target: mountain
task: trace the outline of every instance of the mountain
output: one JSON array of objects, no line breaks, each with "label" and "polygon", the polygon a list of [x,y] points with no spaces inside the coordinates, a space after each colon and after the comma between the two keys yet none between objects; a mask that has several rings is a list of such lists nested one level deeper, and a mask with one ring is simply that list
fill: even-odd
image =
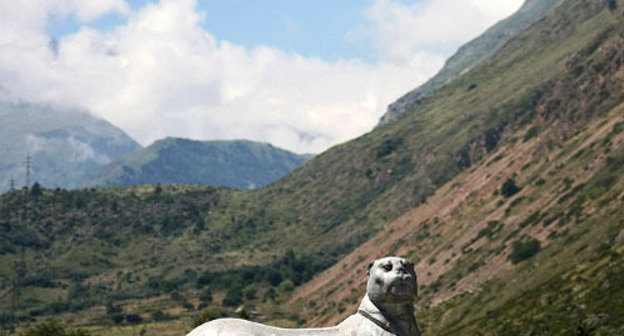
[{"label": "mountain", "polygon": [[[479,160],[471,160],[468,168],[435,192],[425,203],[406,212],[331,268],[297,290],[289,302],[294,306],[306,311],[307,325],[331,325],[355,310],[365,287],[364,271],[370,259],[389,254],[404,255],[415,261],[420,287],[417,317],[426,335],[619,335],[624,329],[624,314],[618,300],[624,293],[624,231],[621,219],[624,215],[624,86],[621,79],[624,72],[624,46],[622,2],[582,1],[568,0],[542,21],[512,40],[495,55],[466,74],[433,93],[430,104],[457,95],[464,97],[458,104],[448,105],[462,115],[471,101],[485,99],[486,95],[512,88],[524,90],[525,102],[512,109],[511,118],[501,120],[500,113],[509,103],[505,98],[493,98],[500,103],[482,111],[482,116],[492,128],[481,139],[466,147],[466,155],[494,141],[487,154]],[[415,117],[428,110],[418,105],[400,120],[386,126],[413,123]],[[474,125],[470,120],[479,116],[463,115],[464,125]],[[535,80],[516,87],[513,81]],[[518,120],[523,127],[510,129]]]},{"label": "mountain", "polygon": [[[369,259],[388,254],[403,254],[416,261],[421,293],[417,314],[425,335],[620,335],[624,327],[624,315],[619,300],[624,294],[624,234],[622,230],[624,183],[624,66],[623,1],[567,0],[540,21],[515,36],[497,52],[460,77],[431,92],[428,99],[410,108],[399,120],[385,124],[367,134],[318,155],[287,176],[267,187],[251,190],[182,185],[125,187],[91,190],[20,190],[0,196],[1,297],[19,293],[16,318],[23,322],[53,316],[88,327],[102,335],[136,333],[136,315],[142,317],[146,331],[164,335],[180,335],[191,327],[193,317],[201,320],[232,314],[240,304],[242,316],[275,325],[306,326],[331,324],[352,311],[362,295],[365,266]],[[0,307],[10,311],[10,300],[3,300]]]},{"label": "mountain", "polygon": [[457,52],[447,60],[443,68],[433,77],[419,87],[409,92],[388,106],[386,113],[380,118],[379,126],[396,119],[416,103],[426,98],[428,94],[468,71],[488,57],[494,54],[511,39],[549,13],[560,4],[563,0],[526,0],[522,7],[513,15],[490,28],[483,34],[459,48]]},{"label": "mountain", "polygon": [[246,141],[196,141],[174,138],[168,138],[156,142],[144,149],[126,156],[101,168],[85,185],[101,187],[110,186],[125,186],[141,184],[174,184],[178,183],[195,184],[205,184],[238,188],[258,188],[274,182],[300,166],[309,159],[310,155],[300,155],[277,148],[269,144]]},{"label": "mountain", "polygon": [[109,123],[80,110],[62,108],[49,105],[18,102],[0,102],[0,117],[3,121],[0,125],[0,156],[2,160],[0,167],[0,191],[9,190],[11,177],[15,179],[16,187],[21,187],[25,180],[27,155],[31,156],[31,183],[36,181],[48,187],[74,187],[100,167],[113,161],[123,155],[139,150],[140,146],[122,131]]}]

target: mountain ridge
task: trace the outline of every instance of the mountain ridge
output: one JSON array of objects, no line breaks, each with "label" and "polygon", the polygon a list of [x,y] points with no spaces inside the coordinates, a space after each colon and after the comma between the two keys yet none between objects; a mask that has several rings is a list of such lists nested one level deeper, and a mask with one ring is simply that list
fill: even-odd
[{"label": "mountain ridge", "polygon": [[18,180],[17,186],[21,185],[25,178],[25,168],[27,156],[31,157],[31,183],[37,181],[49,187],[76,187],[79,182],[100,166],[141,148],[139,144],[134,141],[121,130],[103,119],[97,118],[82,110],[60,107],[48,104],[2,101],[0,105],[0,116],[3,120],[0,131],[3,135],[0,150],[3,160],[3,166],[0,171],[0,191],[8,190],[11,177]]},{"label": "mountain ridge", "polygon": [[381,117],[378,126],[382,125],[396,119],[413,105],[425,99],[429,93],[463,74],[496,52],[513,37],[539,20],[559,5],[564,0],[526,0],[520,9],[509,17],[497,23],[482,34],[459,48],[456,53],[448,59],[443,67],[436,75],[420,86],[405,94],[388,106],[386,113]]},{"label": "mountain ridge", "polygon": [[157,141],[143,150],[126,156],[100,169],[83,186],[90,187],[126,186],[140,184],[173,184],[177,183],[196,184],[205,184],[246,189],[262,187],[279,179],[304,163],[311,155],[299,155],[278,148],[268,143],[262,143],[245,140],[236,140],[200,141],[169,137]]}]

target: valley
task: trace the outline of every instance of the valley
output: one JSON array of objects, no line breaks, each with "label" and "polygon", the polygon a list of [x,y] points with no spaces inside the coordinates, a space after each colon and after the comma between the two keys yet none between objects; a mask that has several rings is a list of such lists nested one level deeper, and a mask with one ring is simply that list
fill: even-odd
[{"label": "valley", "polygon": [[277,182],[253,191],[188,184],[135,186],[77,190],[29,188],[0,195],[0,298],[15,298],[0,305],[1,310],[23,326],[51,317],[102,335],[133,335],[137,334],[182,335],[198,323],[214,317],[239,315],[273,325],[294,327],[333,325],[353,312],[363,294],[366,265],[374,258],[387,255],[404,255],[415,261],[420,287],[416,316],[425,335],[621,335],[624,327],[624,315],[617,301],[624,293],[624,232],[622,226],[624,187],[624,39],[622,1],[566,0],[542,19],[514,37],[490,57],[411,106],[400,117],[360,137],[319,154]]}]

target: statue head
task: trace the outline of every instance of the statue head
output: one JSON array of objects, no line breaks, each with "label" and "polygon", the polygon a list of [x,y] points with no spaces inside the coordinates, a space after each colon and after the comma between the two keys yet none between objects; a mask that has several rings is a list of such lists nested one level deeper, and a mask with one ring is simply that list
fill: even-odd
[{"label": "statue head", "polygon": [[369,278],[367,284],[367,293],[372,302],[380,306],[384,306],[390,304],[396,304],[413,303],[417,296],[417,279],[414,268],[414,264],[408,259],[397,257],[387,257],[373,261],[369,264],[368,271]]}]

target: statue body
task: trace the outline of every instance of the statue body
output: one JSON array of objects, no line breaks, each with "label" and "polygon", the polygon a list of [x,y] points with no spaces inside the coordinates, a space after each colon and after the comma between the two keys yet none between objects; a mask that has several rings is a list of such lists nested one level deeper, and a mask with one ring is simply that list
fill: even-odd
[{"label": "statue body", "polygon": [[273,327],[245,320],[228,318],[215,320],[205,323],[192,331],[186,336],[421,336],[414,315],[414,301],[417,295],[417,280],[412,261],[403,258],[393,257],[387,257],[372,262],[369,266],[368,273],[367,292],[362,301],[356,314],[352,315],[336,326],[325,328],[312,328],[294,329]]}]

